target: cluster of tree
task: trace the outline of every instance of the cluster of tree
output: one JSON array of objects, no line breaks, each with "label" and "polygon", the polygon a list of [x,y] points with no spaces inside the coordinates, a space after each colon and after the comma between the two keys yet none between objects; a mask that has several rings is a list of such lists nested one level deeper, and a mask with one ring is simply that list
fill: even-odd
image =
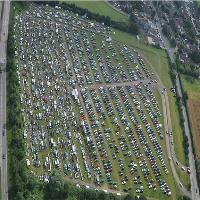
[{"label": "cluster of tree", "polygon": [[186,19],[184,19],[184,26],[183,26],[186,33],[186,36],[188,40],[192,43],[194,43],[195,39],[195,36],[194,27],[191,21],[190,21]]},{"label": "cluster of tree", "polygon": [[200,62],[200,53],[197,51],[192,52],[190,55],[189,55],[192,61],[195,63],[199,64]]},{"label": "cluster of tree", "polygon": [[72,4],[65,2],[61,3],[58,1],[34,1],[34,3],[45,5],[47,4],[53,7],[58,6],[66,10],[69,10],[82,16],[84,15],[87,16],[88,19],[94,20],[98,22],[103,23],[106,25],[120,30],[126,32],[133,34],[138,34],[139,31],[134,18],[133,16],[130,16],[128,22],[119,22],[112,20],[111,20],[109,16],[104,16],[97,13],[94,13],[88,10],[89,9],[81,8],[79,7],[74,4]]},{"label": "cluster of tree", "polygon": [[182,5],[182,3],[178,1],[174,1],[174,3],[177,9],[179,9]]},{"label": "cluster of tree", "polygon": [[168,38],[170,37],[170,32],[168,27],[169,26],[165,24],[162,29],[163,34]]},{"label": "cluster of tree", "polygon": [[176,42],[175,38],[172,38],[171,35],[170,29],[169,25],[164,25],[162,29],[163,34],[167,37],[169,41],[171,46],[174,47],[176,47]]},{"label": "cluster of tree", "polygon": [[[184,118],[182,112],[182,103],[186,102],[187,98],[188,98],[187,93],[184,93],[183,98],[185,99],[181,99],[180,96],[176,96],[176,103],[179,111],[180,119],[180,123],[181,127],[184,127]],[[169,63],[169,69],[170,67],[169,74],[174,85],[176,85],[176,77],[178,76],[177,71],[177,65],[176,63],[172,63],[170,59],[168,53],[167,55]],[[186,159],[188,159],[188,155],[189,151],[188,149],[189,145],[188,138],[185,133],[183,128],[183,142],[184,152]]]},{"label": "cluster of tree", "polygon": [[[182,112],[182,104],[185,103],[181,100],[185,100],[177,96],[176,103],[179,111],[180,119],[180,126],[183,127],[184,127],[184,118]],[[185,158],[188,159],[188,157],[189,149],[188,151],[189,145],[188,138],[185,133],[184,128],[183,130],[183,144],[182,144],[184,148],[184,150]]]},{"label": "cluster of tree", "polygon": [[44,199],[53,200],[57,199],[62,200],[137,200],[146,200],[145,196],[136,197],[133,195],[127,194],[129,195],[121,197],[110,193],[108,194],[102,191],[96,191],[92,189],[88,189],[75,187],[72,183],[64,181],[63,177],[58,170],[54,170],[51,174],[50,176],[49,183],[45,185],[44,192]]},{"label": "cluster of tree", "polygon": [[169,15],[170,13],[170,11],[168,7],[167,6],[169,5],[162,4],[161,7],[162,11]]},{"label": "cluster of tree", "polygon": [[190,76],[196,78],[198,78],[198,74],[199,75],[197,70],[196,70],[194,65],[190,64],[182,64],[179,59],[177,55],[176,56],[176,61],[175,59],[177,71],[181,73],[182,74]]},{"label": "cluster of tree", "polygon": [[195,1],[193,2],[197,5],[195,7],[197,8],[197,12],[199,16],[200,14],[200,6],[198,2],[199,1]]},{"label": "cluster of tree", "polygon": [[169,64],[169,73],[171,80],[173,83],[174,86],[176,83],[177,70],[176,63],[172,63],[170,58],[166,50],[165,50]]},{"label": "cluster of tree", "polygon": [[16,14],[17,13],[19,13],[23,11],[28,8],[28,3],[25,1],[19,1],[19,2],[14,4]]},{"label": "cluster of tree", "polygon": [[133,8],[137,9],[139,12],[143,12],[144,11],[143,2],[139,1],[130,1],[130,3],[131,3]]},{"label": "cluster of tree", "polygon": [[191,200],[189,197],[185,196],[182,196],[178,197],[178,200]]},{"label": "cluster of tree", "polygon": [[180,64],[178,65],[177,66],[178,73],[179,72],[182,74],[190,76],[197,78],[198,76],[198,74],[197,69],[196,71],[193,65],[185,64]]}]

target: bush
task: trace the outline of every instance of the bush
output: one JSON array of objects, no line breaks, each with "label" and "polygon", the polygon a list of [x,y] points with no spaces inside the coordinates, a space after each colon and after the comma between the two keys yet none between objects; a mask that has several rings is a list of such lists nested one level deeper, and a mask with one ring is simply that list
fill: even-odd
[{"label": "bush", "polygon": [[196,51],[193,52],[189,55],[192,61],[195,63],[199,64],[200,62],[200,53]]}]

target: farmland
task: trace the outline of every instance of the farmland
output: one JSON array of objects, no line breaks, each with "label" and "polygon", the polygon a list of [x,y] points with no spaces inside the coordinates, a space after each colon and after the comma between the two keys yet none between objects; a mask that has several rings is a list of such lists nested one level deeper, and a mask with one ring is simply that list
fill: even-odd
[{"label": "farmland", "polygon": [[189,113],[190,120],[192,128],[193,140],[194,142],[197,159],[199,159],[200,157],[200,145],[199,147],[200,141],[200,116],[199,112],[200,106],[200,85],[199,87],[200,82],[196,80],[194,80],[191,82],[186,76],[182,76],[182,81],[184,90],[187,92],[188,98],[187,104]]},{"label": "farmland", "polygon": [[[33,4],[28,12],[16,16],[15,25],[15,44],[16,50],[15,55],[17,64],[18,76],[21,92],[20,100],[24,123],[23,137],[26,144],[26,165],[41,181],[48,182],[50,172],[54,169],[59,169],[64,176],[82,181],[89,184],[93,184],[100,188],[109,189],[114,191],[142,193],[149,197],[168,199],[176,199],[177,191],[169,164],[165,143],[161,101],[158,90],[159,86],[156,76],[152,73],[151,68],[143,59],[142,51],[137,46],[127,45],[120,37],[122,33],[100,24],[84,20],[70,12],[52,8],[47,6],[40,7]],[[142,44],[148,52],[157,51]]]}]

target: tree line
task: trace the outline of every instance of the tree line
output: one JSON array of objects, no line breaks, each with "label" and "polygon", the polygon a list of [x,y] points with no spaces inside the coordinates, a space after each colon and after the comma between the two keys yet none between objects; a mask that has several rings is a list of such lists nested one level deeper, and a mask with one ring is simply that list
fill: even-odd
[{"label": "tree line", "polygon": [[128,22],[120,22],[112,20],[111,19],[109,16],[100,15],[100,14],[89,11],[88,9],[82,8],[79,7],[74,4],[68,3],[65,2],[61,3],[58,1],[34,1],[34,3],[36,3],[40,5],[44,5],[48,4],[48,5],[53,7],[58,6],[65,10],[68,10],[78,14],[81,16],[85,15],[88,19],[97,21],[98,22],[103,23],[108,26],[110,26],[119,30],[130,33],[135,35],[139,33],[139,30],[134,17],[133,15],[130,15]]},{"label": "tree line", "polygon": [[[180,126],[183,127],[184,127],[184,118],[182,112],[182,104],[185,103],[188,97],[187,93],[184,93],[183,95],[183,99],[181,99],[181,98],[177,93],[176,98],[176,104],[179,112],[180,120]],[[167,50],[166,52],[169,64],[169,70],[170,68],[169,73],[170,77],[173,84],[176,88],[176,78],[178,78],[179,74],[176,72],[178,71],[177,68],[177,63],[172,63],[170,59],[168,53],[167,55]],[[184,154],[186,159],[188,160],[188,156],[189,150],[188,151],[189,145],[188,138],[185,133],[185,131],[183,128],[183,142],[182,146],[184,147]],[[177,87],[176,90],[177,92]]]}]

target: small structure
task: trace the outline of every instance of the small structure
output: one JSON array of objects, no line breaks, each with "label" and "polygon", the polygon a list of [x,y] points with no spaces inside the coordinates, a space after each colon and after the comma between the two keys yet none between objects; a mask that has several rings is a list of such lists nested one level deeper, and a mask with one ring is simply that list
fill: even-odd
[{"label": "small structure", "polygon": [[73,89],[72,92],[72,94],[77,101],[78,98],[78,90],[77,89]]},{"label": "small structure", "polygon": [[147,36],[147,40],[149,44],[155,45],[155,42],[154,42],[152,37]]},{"label": "small structure", "polygon": [[111,42],[112,40],[112,38],[111,37],[107,37],[106,40],[107,42]]}]

